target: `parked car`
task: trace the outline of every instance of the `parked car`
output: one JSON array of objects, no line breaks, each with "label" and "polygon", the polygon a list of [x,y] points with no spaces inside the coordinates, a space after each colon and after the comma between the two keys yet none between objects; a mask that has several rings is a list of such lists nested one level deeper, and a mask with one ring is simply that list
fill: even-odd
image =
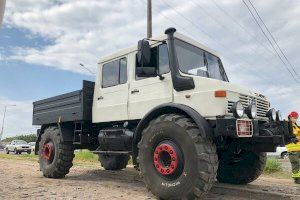
[{"label": "parked car", "polygon": [[269,156],[273,156],[282,158],[283,159],[287,159],[288,157],[288,155],[287,148],[283,146],[283,147],[280,146],[276,148],[276,152],[272,152],[268,153]]},{"label": "parked car", "polygon": [[6,146],[5,150],[8,155],[10,152],[14,152],[16,154],[21,154],[23,152],[28,152],[26,153],[31,154],[31,147],[26,141],[20,140],[13,140],[11,143]]},{"label": "parked car", "polygon": [[5,147],[5,145],[1,143],[0,144],[0,150],[3,150]]},{"label": "parked car", "polygon": [[36,142],[30,142],[28,143],[31,147],[31,151],[34,152],[35,152],[35,148]]}]

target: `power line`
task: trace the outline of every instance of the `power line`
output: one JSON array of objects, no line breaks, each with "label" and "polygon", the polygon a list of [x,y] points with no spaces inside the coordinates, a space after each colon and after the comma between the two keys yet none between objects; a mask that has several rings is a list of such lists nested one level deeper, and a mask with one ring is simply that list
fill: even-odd
[{"label": "power line", "polygon": [[[196,24],[191,20],[178,11],[174,8],[168,3],[164,0],[161,1],[172,10],[183,18],[187,21],[193,26],[199,30],[204,34],[206,35],[212,40],[216,43],[218,44],[228,51],[228,50],[234,54],[241,60],[251,66],[252,65],[253,65],[231,50],[231,47],[227,47],[218,41],[216,40],[210,35],[206,32],[204,31]],[[259,74],[257,74],[257,76],[269,82],[269,80]],[[278,82],[273,82],[273,78],[272,80],[272,84],[276,84]],[[249,70],[255,73],[257,73],[257,71],[251,70]],[[227,58],[228,60],[232,60],[233,59]],[[244,70],[244,68],[241,69]]]},{"label": "power line", "polygon": [[255,40],[257,44],[261,46],[272,55],[274,55],[274,52],[273,52],[256,38],[256,36],[249,31],[245,26],[240,23],[230,14],[223,8],[214,0],[212,0],[213,4],[222,12],[230,19],[239,27],[244,30],[247,34],[251,36],[251,38]]},{"label": "power line", "polygon": [[250,8],[245,1],[246,0],[242,0],[245,5],[252,16],[256,23],[259,27],[262,32],[268,41],[271,45],[273,49],[276,53],[279,59],[283,62],[284,66],[288,71],[296,82],[299,84],[300,84],[300,82],[296,78],[289,68],[287,67],[285,62],[279,54],[274,45],[269,38],[263,29],[258,21],[254,15],[254,14]]},{"label": "power line", "polygon": [[251,0],[248,0],[252,7],[256,13],[260,20],[263,24],[265,28],[268,32],[274,42],[280,51],[281,53],[289,64],[293,71],[296,75],[299,79],[300,78],[299,76],[292,65],[289,60],[285,54],[282,50],[280,46],[278,44],[272,33],[270,32],[269,28],[268,28],[263,20],[257,10],[252,3]]},{"label": "power line", "polygon": [[[210,14],[204,7],[203,9],[203,6],[193,0],[190,1],[195,4],[198,7],[204,12],[206,16],[208,16],[214,21],[225,29],[232,34],[237,36],[236,38],[242,43],[246,45],[248,45],[248,43],[241,39],[240,36],[233,32],[232,29],[229,28],[219,21],[219,19]],[[269,61],[270,60],[263,58],[265,57],[262,57],[266,65],[267,64],[273,65],[274,64]],[[251,46],[249,48],[253,54],[251,55],[255,55],[256,53],[255,49]],[[279,70],[280,69],[278,65]],[[273,56],[272,52],[271,53]]]},{"label": "power line", "polygon": [[[179,24],[174,20],[166,15],[162,12],[161,11],[160,13],[158,8],[154,8],[158,11],[158,13],[168,20],[173,23],[178,27],[179,27],[187,34],[191,35],[195,38],[197,38],[200,36],[198,35],[194,35],[193,32],[189,31],[183,26]],[[271,81],[262,76],[260,75],[262,74],[257,74],[257,71],[251,69],[251,70],[245,68],[241,68],[241,71],[251,71],[255,73],[257,77],[261,78],[261,79],[265,80],[273,85],[275,85],[279,82],[273,82],[274,79],[271,80]],[[221,44],[215,40],[209,35],[207,36],[213,40],[213,41],[222,46],[227,49],[229,48],[224,47],[225,46]],[[234,63],[234,61],[230,58],[226,56],[222,56],[225,58]],[[170,5],[165,3],[168,7],[175,11],[174,8],[170,7]],[[248,64],[249,64],[248,62],[242,59],[240,59],[244,62]],[[286,93],[281,93],[277,95],[282,95]],[[280,85],[279,84],[279,88],[284,86]],[[146,2],[146,0],[143,1]],[[177,11],[176,13],[178,13]],[[182,16],[181,14],[180,16]]]}]

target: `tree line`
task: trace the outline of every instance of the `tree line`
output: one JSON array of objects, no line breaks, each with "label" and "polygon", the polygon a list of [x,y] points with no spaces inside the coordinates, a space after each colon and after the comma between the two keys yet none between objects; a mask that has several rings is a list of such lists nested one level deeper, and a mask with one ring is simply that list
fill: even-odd
[{"label": "tree line", "polygon": [[12,137],[8,137],[3,140],[1,140],[3,141],[1,142],[8,143],[14,140],[23,140],[27,142],[35,142],[37,138],[36,134],[30,134],[28,135],[21,135]]}]

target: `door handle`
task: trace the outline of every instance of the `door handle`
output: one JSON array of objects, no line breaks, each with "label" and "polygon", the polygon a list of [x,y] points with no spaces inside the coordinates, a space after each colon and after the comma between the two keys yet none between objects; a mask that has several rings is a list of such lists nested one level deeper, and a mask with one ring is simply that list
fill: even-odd
[{"label": "door handle", "polygon": [[131,94],[138,93],[140,91],[137,89],[135,89],[131,91]]},{"label": "door handle", "polygon": [[100,100],[105,99],[103,98],[105,97],[101,96],[96,99]]}]

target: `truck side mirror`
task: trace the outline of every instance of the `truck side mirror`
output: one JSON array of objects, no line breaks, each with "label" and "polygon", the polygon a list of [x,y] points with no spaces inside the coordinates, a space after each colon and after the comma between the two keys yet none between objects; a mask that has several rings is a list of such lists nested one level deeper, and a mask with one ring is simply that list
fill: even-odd
[{"label": "truck side mirror", "polygon": [[138,47],[137,58],[138,64],[143,67],[144,66],[148,66],[150,62],[151,56],[151,48],[149,42],[145,40],[140,40],[138,43]]},{"label": "truck side mirror", "polygon": [[136,70],[136,75],[139,77],[156,77],[157,75],[157,71],[156,67],[137,67]]},{"label": "truck side mirror", "polygon": [[136,74],[139,77],[156,77],[157,75],[157,70],[155,66],[148,66],[150,65],[151,57],[151,47],[148,40],[140,40],[138,43],[137,61]]}]

